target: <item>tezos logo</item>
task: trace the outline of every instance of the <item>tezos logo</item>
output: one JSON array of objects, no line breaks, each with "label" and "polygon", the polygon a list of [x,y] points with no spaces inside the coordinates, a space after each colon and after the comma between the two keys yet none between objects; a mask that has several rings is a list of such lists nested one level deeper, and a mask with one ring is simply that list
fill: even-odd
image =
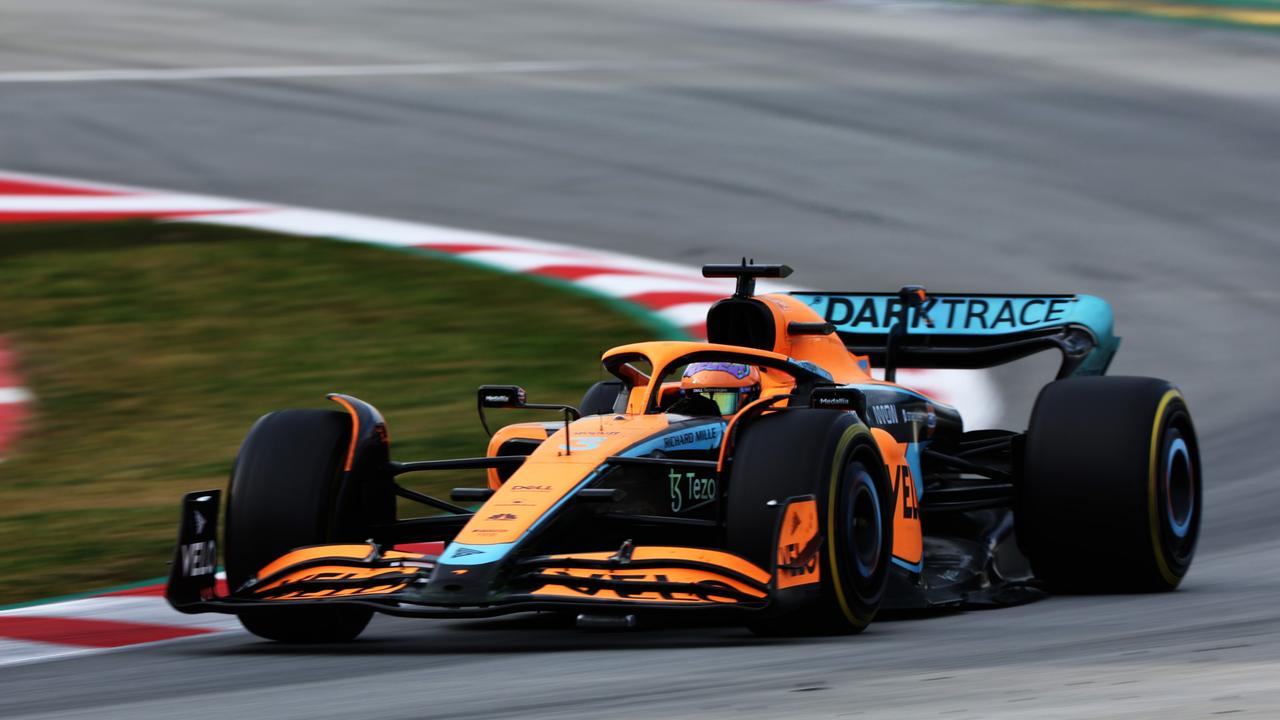
[{"label": "tezos logo", "polygon": [[693,472],[681,473],[672,469],[669,474],[671,509],[677,513],[694,509],[716,500],[716,478],[697,478]]}]

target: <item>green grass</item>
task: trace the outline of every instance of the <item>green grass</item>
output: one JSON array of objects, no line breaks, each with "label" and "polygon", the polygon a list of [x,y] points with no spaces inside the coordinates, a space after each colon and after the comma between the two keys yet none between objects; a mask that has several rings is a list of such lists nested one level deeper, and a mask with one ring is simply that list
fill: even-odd
[{"label": "green grass", "polygon": [[1023,6],[1033,6],[1068,12],[1090,12],[1126,17],[1155,19],[1163,21],[1224,28],[1246,28],[1274,31],[1280,28],[1280,0],[970,0],[974,2]]},{"label": "green grass", "polygon": [[[245,431],[263,412],[284,407],[325,407],[325,392],[340,391],[372,401],[388,419],[395,457],[421,459],[482,454],[487,441],[475,416],[474,387],[487,382],[522,384],[534,401],[577,402],[585,388],[600,377],[598,357],[608,346],[652,338],[661,330],[612,304],[529,279],[498,274],[456,262],[354,244],[193,225],[125,223],[74,227],[33,226],[0,228],[0,331],[19,354],[21,371],[38,398],[31,426],[0,469],[0,604],[164,575],[175,530],[181,493],[221,486]],[[506,412],[499,422],[546,418]],[[421,487],[437,490],[457,480],[443,477]]]}]

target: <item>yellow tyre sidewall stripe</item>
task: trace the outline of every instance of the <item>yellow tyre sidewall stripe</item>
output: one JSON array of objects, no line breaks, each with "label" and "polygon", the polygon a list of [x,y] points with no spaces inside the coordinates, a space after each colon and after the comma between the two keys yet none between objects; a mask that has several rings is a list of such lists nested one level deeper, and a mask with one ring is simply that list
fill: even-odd
[{"label": "yellow tyre sidewall stripe", "polygon": [[865,436],[874,443],[873,439],[867,426],[861,423],[846,430],[839,442],[834,455],[828,494],[827,538],[828,554],[832,583],[840,609],[848,621],[856,627],[865,624],[850,608],[843,586],[837,558],[838,548],[835,537],[837,502],[840,487],[839,482],[843,470],[850,445],[859,437]]},{"label": "yellow tyre sidewall stripe", "polygon": [[1152,548],[1158,571],[1166,582],[1172,586],[1178,584],[1179,578],[1169,566],[1164,555],[1157,504],[1158,495],[1159,463],[1162,458],[1158,457],[1161,444],[1161,432],[1166,414],[1171,403],[1176,399],[1185,406],[1185,401],[1179,391],[1170,388],[1164,395],[1158,404],[1153,425],[1149,455],[1148,515]]}]

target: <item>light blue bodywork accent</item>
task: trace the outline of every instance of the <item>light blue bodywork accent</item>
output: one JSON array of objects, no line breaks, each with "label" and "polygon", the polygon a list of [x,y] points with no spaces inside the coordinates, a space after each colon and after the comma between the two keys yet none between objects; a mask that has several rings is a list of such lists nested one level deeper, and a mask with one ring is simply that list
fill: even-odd
[{"label": "light blue bodywork accent", "polygon": [[[467,545],[456,543],[451,543],[440,557],[440,562],[449,565],[482,565],[497,561],[504,557],[516,543],[511,543],[492,545]],[[452,557],[460,551],[470,551],[475,554],[465,554],[461,557]]]},{"label": "light blue bodywork accent", "polygon": [[789,361],[806,369],[815,374],[831,381],[834,377],[826,370],[820,366],[812,362],[803,360],[799,360],[792,358],[788,358]]},{"label": "light blue bodywork accent", "polygon": [[[441,557],[441,562],[452,565],[481,565],[496,562],[501,560],[527,537],[529,533],[551,515],[558,511],[563,504],[578,491],[598,476],[599,469],[589,474],[542,515],[515,541],[510,543],[490,545],[463,545],[456,543],[450,543],[445,552]],[[484,550],[486,555],[469,555],[454,561],[452,554],[461,547]]]},{"label": "light blue bodywork accent", "polygon": [[[484,565],[500,561],[522,542],[535,529],[550,517],[554,516],[565,503],[600,474],[601,470],[609,465],[604,464],[588,475],[536,520],[522,536],[512,543],[489,545],[465,545],[454,542],[449,544],[440,558],[441,564],[456,565]],[[722,420],[689,428],[682,428],[651,438],[619,454],[625,457],[642,456],[656,450],[668,449],[677,450],[707,450],[719,447],[726,423]],[[681,441],[686,434],[692,436],[688,443],[680,442],[666,449],[667,440],[677,435]],[[452,557],[458,549],[477,550],[481,554],[469,554],[457,559]]]},{"label": "light blue bodywork accent", "polygon": [[905,454],[911,473],[913,482],[913,488],[916,495],[917,504],[921,503],[923,494],[922,473],[920,458],[923,443],[908,443],[904,454]]},{"label": "light blue bodywork accent", "polygon": [[[930,295],[924,312],[935,326],[928,327],[923,321],[920,310],[910,309],[910,334],[918,336],[998,336],[1077,324],[1088,329],[1095,339],[1097,347],[1076,370],[1075,375],[1094,375],[1103,373],[1118,348],[1120,339],[1114,335],[1114,317],[1110,305],[1101,298],[1089,295],[1018,296]],[[838,332],[870,335],[887,334],[898,321],[901,304],[896,295],[796,292],[791,295],[807,304],[835,327]]]},{"label": "light blue bodywork accent", "polygon": [[709,450],[719,447],[726,424],[723,420],[690,428],[681,428],[675,432],[668,433],[651,438],[623,452],[620,456],[631,457],[643,456],[656,450]]},{"label": "light blue bodywork accent", "polygon": [[923,561],[912,564],[895,556],[891,558],[893,563],[903,568],[912,572],[919,573],[923,571]]}]

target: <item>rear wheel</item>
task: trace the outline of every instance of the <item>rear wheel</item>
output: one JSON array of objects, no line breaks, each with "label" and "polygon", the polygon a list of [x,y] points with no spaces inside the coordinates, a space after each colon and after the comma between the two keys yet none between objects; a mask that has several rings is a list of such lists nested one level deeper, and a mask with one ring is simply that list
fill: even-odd
[{"label": "rear wheel", "polygon": [[[227,582],[234,590],[253,577],[264,566],[292,549],[335,541],[338,527],[348,527],[351,519],[342,517],[336,502],[351,431],[351,421],[345,413],[325,410],[284,410],[265,415],[251,429],[235,462],[229,489],[225,539]],[[288,606],[276,608],[257,608],[238,614],[243,625],[251,632],[267,639],[296,643],[340,642],[356,638],[368,623],[373,611],[364,608],[333,606]]]},{"label": "rear wheel", "polygon": [[1187,405],[1179,392],[1165,380],[1137,377],[1085,377],[1054,381],[1040,391],[1027,434],[1019,501],[1015,515],[1019,542],[1032,564],[1033,572],[1056,592],[1108,592],[1163,591],[1176,588],[1188,570],[1194,554],[1202,510],[1202,488],[1198,445]]},{"label": "rear wheel", "polygon": [[802,605],[782,608],[778,614],[752,624],[754,632],[771,635],[834,635],[860,632],[872,620],[880,604],[889,575],[892,549],[893,495],[879,452],[867,429],[853,414],[824,410],[791,410],[764,416],[742,430],[736,442],[729,487],[727,515],[729,549],[768,569],[774,561],[776,527],[788,497],[809,496],[815,497],[821,542],[818,560],[820,581]]}]

